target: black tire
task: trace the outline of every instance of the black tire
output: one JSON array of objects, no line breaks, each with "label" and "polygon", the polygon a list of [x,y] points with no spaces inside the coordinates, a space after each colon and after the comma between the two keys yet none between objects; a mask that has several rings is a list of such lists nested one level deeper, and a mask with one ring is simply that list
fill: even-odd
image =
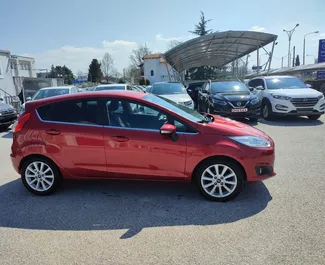
[{"label": "black tire", "polygon": [[[211,201],[220,202],[224,202],[229,201],[235,198],[242,190],[244,186],[245,178],[245,173],[241,167],[235,162],[231,160],[225,159],[209,159],[201,164],[195,173],[194,177],[198,188],[202,196]],[[216,165],[216,164],[220,165],[225,166],[231,169],[233,171],[227,171],[224,173],[229,173],[234,172],[237,183],[235,187],[230,187],[233,189],[231,193],[222,197],[216,197],[217,195],[214,196],[208,193],[203,186],[205,180],[202,180],[203,174],[205,170],[212,166]],[[227,184],[221,182],[227,179],[217,180],[217,179],[213,181],[222,181],[218,184],[213,184],[210,191],[211,193],[215,185],[216,186],[215,191],[219,190],[219,185],[223,185],[221,188],[223,192],[227,190],[223,187]],[[210,179],[207,184],[211,184]]]},{"label": "black tire", "polygon": [[[31,192],[38,195],[49,195],[55,191],[59,186],[62,180],[61,174],[57,166],[50,160],[46,158],[42,157],[35,156],[28,159],[22,164],[21,171],[21,175],[22,181],[25,187]],[[53,176],[50,181],[49,180],[46,175],[48,175],[46,173],[44,177],[36,177],[35,176],[36,182],[41,180],[40,185],[41,187],[43,184],[43,182],[42,184],[44,178],[53,184],[51,186],[47,184],[46,184],[44,179],[44,184],[50,186],[48,189],[42,191],[32,188],[30,184],[29,185],[27,181],[26,170],[32,163],[43,163],[48,167],[49,167]],[[32,175],[35,175],[32,173],[31,171]],[[32,180],[34,180],[33,177]]]},{"label": "black tire", "polygon": [[320,115],[309,115],[311,116],[306,116],[311,120],[317,120],[322,116]]},{"label": "black tire", "polygon": [[274,114],[272,110],[272,106],[271,106],[270,102],[266,101],[264,102],[263,102],[261,110],[262,116],[265,120],[272,120],[274,118]]}]

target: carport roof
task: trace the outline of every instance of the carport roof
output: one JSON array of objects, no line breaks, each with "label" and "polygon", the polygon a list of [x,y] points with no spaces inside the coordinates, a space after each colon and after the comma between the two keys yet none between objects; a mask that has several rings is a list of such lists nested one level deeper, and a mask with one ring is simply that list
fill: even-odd
[{"label": "carport roof", "polygon": [[207,35],[195,38],[185,42],[171,49],[164,54],[166,60],[173,68],[179,72],[195,67],[206,65],[216,66],[220,68],[233,61],[255,51],[260,48],[269,44],[277,39],[277,35],[259,32],[249,31],[227,31],[223,32],[217,32]]}]

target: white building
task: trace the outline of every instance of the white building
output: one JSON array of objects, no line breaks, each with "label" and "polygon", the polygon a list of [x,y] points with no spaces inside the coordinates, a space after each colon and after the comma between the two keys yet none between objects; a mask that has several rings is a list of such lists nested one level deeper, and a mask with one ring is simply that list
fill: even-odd
[{"label": "white building", "polygon": [[155,82],[171,81],[175,80],[173,71],[172,67],[168,64],[161,53],[158,53],[154,54],[148,54],[143,57],[144,63],[143,67],[144,73],[144,77],[151,82],[149,83],[151,84]]},{"label": "white building", "polygon": [[30,57],[20,56],[15,55],[11,55],[11,65],[12,73],[13,77],[31,77],[36,78],[37,76],[36,74],[35,59]]},{"label": "white building", "polygon": [[16,95],[16,92],[12,73],[11,68],[11,56],[10,51],[2,50],[0,50],[0,96],[1,98],[5,98],[5,96],[14,95]]}]

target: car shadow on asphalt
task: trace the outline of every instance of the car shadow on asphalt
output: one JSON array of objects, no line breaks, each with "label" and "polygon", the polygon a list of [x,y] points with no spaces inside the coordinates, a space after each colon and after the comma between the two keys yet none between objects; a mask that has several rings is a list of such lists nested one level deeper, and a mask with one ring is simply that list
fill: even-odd
[{"label": "car shadow on asphalt", "polygon": [[200,196],[196,188],[192,185],[173,183],[147,182],[119,181],[83,181],[65,182],[62,188],[51,196],[37,196],[27,191],[19,178],[0,187],[0,227],[28,229],[55,230],[104,230],[127,229],[127,233],[122,234],[121,239],[133,237],[144,228],[154,227],[181,226],[195,225],[196,226],[215,225],[234,222],[256,215],[265,209],[272,198],[264,183],[249,184],[238,197],[228,203],[218,203],[207,201]]},{"label": "car shadow on asphalt", "polygon": [[[307,118],[303,117],[278,117],[271,121],[268,121],[260,118],[257,123],[273,126],[289,127],[310,126],[316,126],[323,125],[323,122],[320,120],[311,120]],[[249,121],[246,123],[252,126],[256,126],[258,124]]]},{"label": "car shadow on asphalt", "polygon": [[12,139],[13,135],[12,131],[6,131],[4,135],[1,136],[1,138],[8,139]]}]

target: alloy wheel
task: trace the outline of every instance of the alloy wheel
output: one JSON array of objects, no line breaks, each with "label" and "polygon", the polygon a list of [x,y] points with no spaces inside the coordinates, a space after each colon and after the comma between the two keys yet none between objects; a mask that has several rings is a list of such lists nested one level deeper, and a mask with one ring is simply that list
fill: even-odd
[{"label": "alloy wheel", "polygon": [[201,185],[204,191],[208,194],[213,197],[219,198],[223,198],[228,196],[234,192],[237,186],[238,182],[236,173],[229,166],[222,164],[214,164],[205,169],[201,176]]},{"label": "alloy wheel", "polygon": [[44,162],[40,161],[34,161],[28,165],[25,171],[25,178],[27,183],[29,187],[36,191],[40,192],[44,192],[50,189],[54,183],[55,179],[55,177],[52,169],[49,165]]}]

